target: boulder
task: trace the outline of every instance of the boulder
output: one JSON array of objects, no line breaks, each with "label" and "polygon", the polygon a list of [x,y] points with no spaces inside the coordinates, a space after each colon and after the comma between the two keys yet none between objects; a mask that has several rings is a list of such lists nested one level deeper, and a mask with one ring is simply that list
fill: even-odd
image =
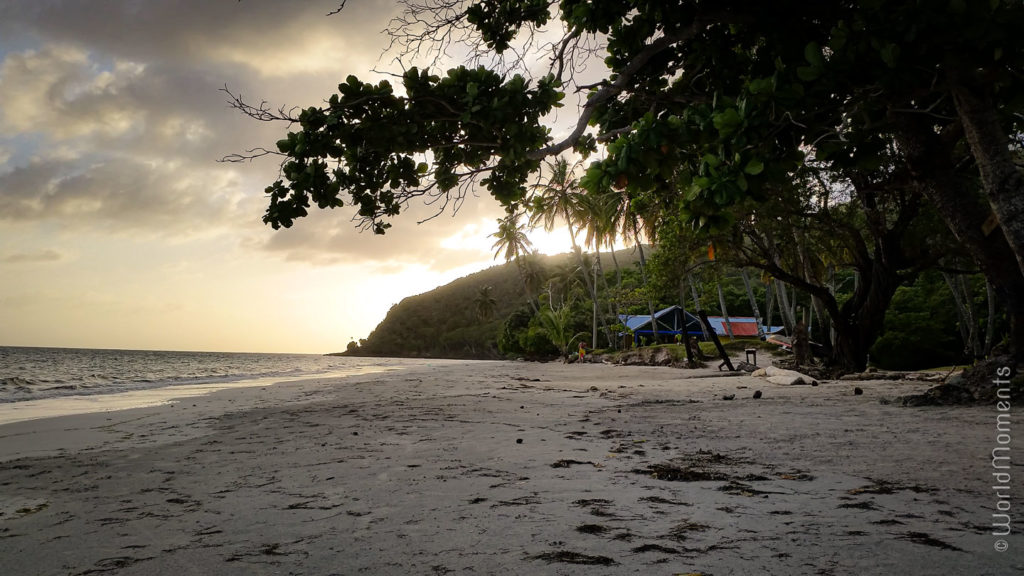
[{"label": "boulder", "polygon": [[818,384],[817,380],[809,376],[805,375],[793,370],[789,370],[776,367],[768,367],[763,370],[769,382],[780,385],[811,385],[813,386]]}]

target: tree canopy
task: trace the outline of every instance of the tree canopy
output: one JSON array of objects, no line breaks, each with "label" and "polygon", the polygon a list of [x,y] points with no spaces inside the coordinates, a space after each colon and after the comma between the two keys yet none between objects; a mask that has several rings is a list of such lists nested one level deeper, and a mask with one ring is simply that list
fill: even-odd
[{"label": "tree canopy", "polygon": [[[595,194],[619,189],[656,235],[658,226],[683,227],[702,237],[727,239],[749,263],[801,285],[827,306],[835,324],[871,322],[876,328],[898,285],[912,279],[919,263],[946,267],[963,264],[983,271],[1010,316],[1015,350],[1020,358],[1024,316],[1024,182],[1019,163],[1024,83],[1024,3],[947,0],[826,0],[819,2],[728,0],[561,0],[403,0],[405,12],[391,28],[402,58],[413,61],[426,46],[451,43],[454,30],[475,46],[474,57],[494,56],[492,66],[457,66],[442,76],[410,66],[393,86],[388,80],[371,85],[351,75],[325,103],[293,115],[235,101],[237,107],[256,118],[292,121],[296,126],[276,147],[283,160],[280,179],[267,188],[270,203],[263,221],[275,227],[290,226],[314,204],[322,209],[354,204],[364,225],[382,234],[407,202],[426,196],[459,201],[471,186],[480,185],[513,213],[519,210],[546,158],[569,152],[594,158],[580,184]],[[857,265],[866,282],[855,298],[863,308],[846,314],[829,298],[818,258],[797,254],[788,267],[772,223],[811,218],[822,235],[817,244],[795,237],[793,243],[829,253],[836,263]],[[566,134],[554,137],[550,113],[576,90],[587,94]],[[578,85],[577,72],[600,56],[607,71],[597,83]],[[968,252],[956,262],[933,249],[950,233]],[[551,60],[548,72],[534,79],[527,74],[530,50]],[[849,361],[860,364],[871,341],[858,342]],[[918,223],[923,216],[942,224],[938,230]],[[874,340],[875,329],[845,338]],[[421,26],[411,33],[398,27],[413,20]],[[917,235],[919,242],[905,251],[908,235]],[[836,196],[853,210],[828,204]],[[828,239],[829,228],[843,233]]]}]

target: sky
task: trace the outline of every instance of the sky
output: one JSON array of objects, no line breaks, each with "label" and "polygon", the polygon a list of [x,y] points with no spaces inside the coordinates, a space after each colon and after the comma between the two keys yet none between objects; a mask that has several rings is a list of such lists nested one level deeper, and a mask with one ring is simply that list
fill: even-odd
[{"label": "sky", "polygon": [[[290,2],[271,0],[106,0],[102,1],[18,0],[0,3],[0,345],[140,349],[324,353],[342,350],[351,339],[365,338],[396,302],[494,264],[491,235],[503,209],[484,192],[422,225],[415,222],[433,214],[432,207],[413,206],[384,237],[358,231],[346,210],[316,211],[290,229],[275,231],[260,221],[268,203],[262,190],[277,178],[279,162],[271,157],[241,164],[217,162],[226,155],[273,144],[287,133],[286,125],[256,122],[229,108],[225,87],[253,102],[285,107],[320,105],[349,73],[371,82],[387,78],[369,71],[388,69],[385,28],[397,5],[385,0],[351,1],[339,15],[327,16],[338,0]],[[568,235],[530,234],[540,252],[568,251]]]}]

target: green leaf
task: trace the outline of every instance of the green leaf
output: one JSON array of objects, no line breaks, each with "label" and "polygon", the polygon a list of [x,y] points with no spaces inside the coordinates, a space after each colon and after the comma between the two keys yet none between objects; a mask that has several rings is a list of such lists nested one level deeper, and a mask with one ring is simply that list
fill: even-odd
[{"label": "green leaf", "polygon": [[821,69],[807,66],[802,66],[797,68],[797,75],[802,81],[809,82],[816,80],[821,76]]},{"label": "green leaf", "polygon": [[738,112],[735,108],[729,108],[722,112],[714,114],[712,119],[714,127],[718,130],[721,135],[726,136],[735,132],[742,123],[742,119]]},{"label": "green leaf", "polygon": [[744,168],[744,172],[750,175],[757,175],[761,173],[764,169],[764,165],[762,161],[756,158],[749,161]]},{"label": "green leaf", "polygon": [[811,41],[805,46],[804,53],[805,58],[810,65],[815,68],[824,68],[825,62],[820,45],[816,42]]},{"label": "green leaf", "polygon": [[771,78],[759,78],[750,81],[748,89],[751,94],[757,94],[770,92],[771,88]]},{"label": "green leaf", "polygon": [[844,47],[848,39],[848,32],[844,25],[840,21],[840,25],[833,28],[831,32],[829,43],[830,48],[834,51],[839,51]]},{"label": "green leaf", "polygon": [[890,43],[881,49],[880,54],[882,59],[888,67],[895,68],[896,64],[896,60],[900,51],[899,47],[894,44]]}]

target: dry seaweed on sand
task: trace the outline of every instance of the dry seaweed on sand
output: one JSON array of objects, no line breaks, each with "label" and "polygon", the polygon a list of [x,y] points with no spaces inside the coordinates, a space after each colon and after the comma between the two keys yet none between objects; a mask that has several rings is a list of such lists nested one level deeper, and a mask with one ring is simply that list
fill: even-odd
[{"label": "dry seaweed on sand", "polygon": [[587,534],[591,534],[595,535],[602,534],[609,532],[611,529],[606,526],[598,524],[584,524],[576,527],[576,531],[582,533]]},{"label": "dry seaweed on sand", "polygon": [[551,464],[551,468],[568,468],[574,465],[590,465],[596,468],[600,467],[597,463],[590,461],[582,461],[571,459],[561,459]]},{"label": "dry seaweed on sand", "polygon": [[702,532],[711,528],[707,525],[689,521],[684,521],[674,526],[669,532],[668,537],[675,540],[682,541],[687,539],[689,534],[693,532]]},{"label": "dry seaweed on sand", "polygon": [[868,494],[879,494],[884,495],[893,494],[899,491],[910,491],[916,493],[928,493],[935,492],[935,489],[923,487],[918,485],[906,485],[880,480],[872,480],[873,484],[853,489],[847,491],[849,495]]},{"label": "dry seaweed on sand", "polygon": [[849,502],[838,505],[837,508],[844,509],[851,509],[874,510],[878,509],[874,502],[870,501],[862,501],[858,502]]},{"label": "dry seaweed on sand", "polygon": [[655,552],[659,552],[673,554],[680,553],[677,549],[657,544],[644,544],[644,545],[633,548],[632,552],[636,553]]},{"label": "dry seaweed on sand", "polygon": [[689,506],[689,504],[685,502],[666,498],[658,496],[646,496],[639,498],[639,501],[652,503],[657,504],[679,505],[684,506]]},{"label": "dry seaweed on sand", "polygon": [[725,481],[730,479],[726,474],[717,472],[697,469],[686,466],[681,466],[671,463],[660,463],[651,465],[643,469],[633,469],[632,472],[637,474],[646,475],[654,479],[666,481],[683,482],[716,481]]},{"label": "dry seaweed on sand", "polygon": [[716,490],[730,494],[746,496],[757,496],[770,494],[778,492],[771,492],[758,490],[746,484],[734,481],[730,481],[726,484],[721,486]]},{"label": "dry seaweed on sand", "polygon": [[607,499],[603,499],[597,498],[595,499],[582,499],[574,501],[572,504],[578,507],[597,506],[604,506],[611,505],[614,501]]},{"label": "dry seaweed on sand", "polygon": [[563,550],[548,552],[536,555],[532,559],[539,560],[543,560],[549,563],[563,563],[587,565],[601,565],[608,566],[617,564],[617,562],[611,558],[604,556],[596,556]]},{"label": "dry seaweed on sand", "polygon": [[909,532],[898,537],[898,538],[920,544],[935,547],[946,550],[964,552],[964,550],[960,548],[935,538],[925,533],[917,532]]}]

